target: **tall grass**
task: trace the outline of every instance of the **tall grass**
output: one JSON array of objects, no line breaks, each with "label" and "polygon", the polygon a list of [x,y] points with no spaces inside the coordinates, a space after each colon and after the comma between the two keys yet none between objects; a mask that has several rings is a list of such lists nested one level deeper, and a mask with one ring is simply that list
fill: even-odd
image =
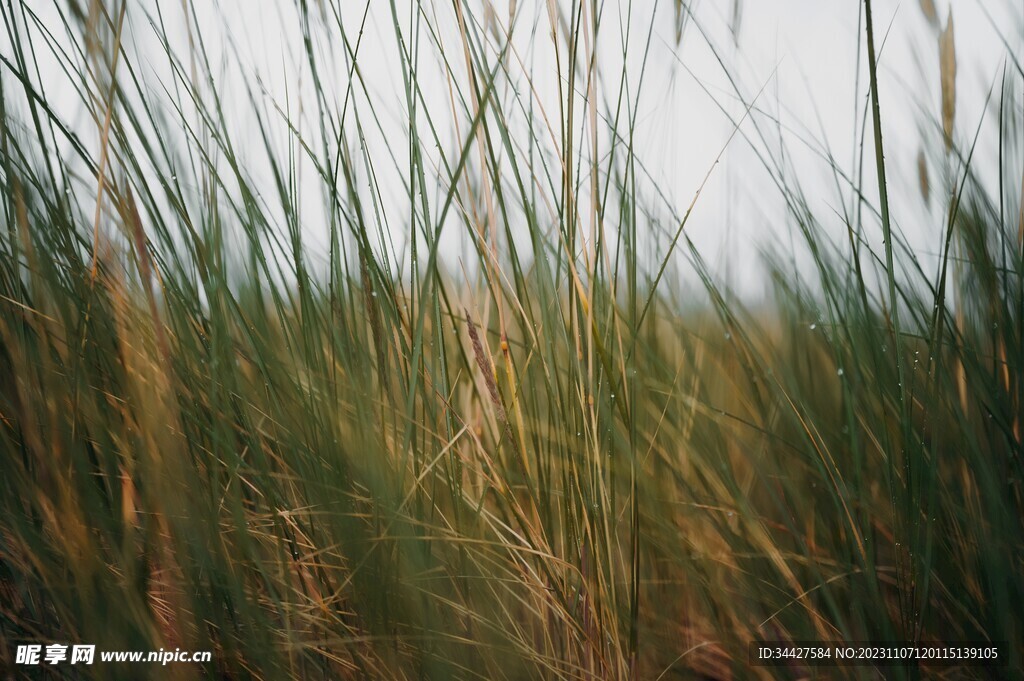
[{"label": "tall grass", "polygon": [[[254,78],[242,104],[253,124],[233,124],[208,32],[187,3],[188,48],[178,50],[165,27],[172,3],[60,2],[44,21],[35,4],[10,1],[0,9],[9,46],[0,76],[3,236],[0,240],[0,659],[11,666],[16,642],[90,642],[105,650],[213,649],[211,666],[146,668],[144,674],[233,678],[805,678],[809,670],[749,667],[746,644],[762,639],[1023,641],[1021,402],[1024,337],[1019,64],[1014,53],[990,98],[999,154],[974,154],[973,140],[929,148],[948,170],[938,271],[906,243],[890,210],[882,136],[887,110],[876,76],[881,30],[867,3],[863,29],[871,75],[856,95],[870,110],[858,168],[832,167],[837,185],[856,199],[839,210],[848,238],[833,241],[785,161],[767,152],[771,125],[752,94],[734,86],[745,107],[730,143],[750,142],[786,204],[788,226],[811,265],[798,272],[788,254],[769,259],[770,302],[753,305],[724,287],[688,237],[689,208],[653,202],[659,187],[633,150],[645,70],[601,71],[602,3],[554,3],[500,17],[474,3],[365,5],[391,16],[405,135],[383,147],[365,142],[388,129],[359,56],[366,22],[330,3],[299,3],[305,113],[268,101]],[[557,110],[538,93],[539,79],[511,37],[525,33],[538,42],[555,37]],[[172,79],[155,86],[127,36],[158,41]],[[817,671],[827,678],[914,678],[919,670],[850,667]],[[431,63],[445,75],[447,118],[424,88]],[[55,92],[38,63],[55,59],[76,91]],[[700,18],[680,3],[675,14],[687,39],[702,39]],[[137,679],[140,667],[99,665],[75,672]],[[671,274],[683,262],[700,285],[680,292]],[[1021,675],[1021,648],[1012,644],[1004,675]],[[452,232],[467,245],[462,260],[444,256]],[[58,100],[69,96],[88,121],[68,120]],[[313,224],[328,234],[323,254],[307,243]],[[646,44],[623,44],[626,54],[648,54],[652,30]],[[983,678],[994,670],[963,668],[957,678]],[[632,22],[656,21],[623,4]]]}]

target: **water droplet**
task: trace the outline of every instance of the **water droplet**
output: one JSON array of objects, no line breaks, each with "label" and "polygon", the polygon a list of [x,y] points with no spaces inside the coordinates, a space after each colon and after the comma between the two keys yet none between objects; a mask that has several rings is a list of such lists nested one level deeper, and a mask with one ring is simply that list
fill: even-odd
[{"label": "water droplet", "polygon": [[811,325],[810,323],[809,329],[813,331],[814,330],[817,328],[817,324],[816,323],[812,323]]},{"label": "water droplet", "polygon": [[844,369],[842,368],[838,368],[837,371],[837,375],[839,376],[843,376],[844,374]]}]

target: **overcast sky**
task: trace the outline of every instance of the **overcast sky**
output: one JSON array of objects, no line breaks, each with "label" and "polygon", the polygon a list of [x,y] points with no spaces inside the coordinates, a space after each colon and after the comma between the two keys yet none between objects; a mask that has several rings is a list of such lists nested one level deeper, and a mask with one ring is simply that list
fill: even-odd
[{"label": "overcast sky", "polygon": [[[863,30],[858,30],[862,5],[852,0],[744,0],[736,22],[733,0],[704,0],[693,5],[702,34],[691,23],[678,44],[672,0],[603,1],[599,64],[605,73],[619,74],[623,41],[630,39],[626,68],[635,75],[642,71],[643,44],[652,25],[652,42],[638,104],[637,154],[661,190],[681,215],[733,132],[729,117],[740,118],[745,108],[734,94],[708,41],[727,63],[745,98],[760,93],[756,103],[762,125],[775,125],[779,145],[829,229],[839,229],[840,198],[820,154],[828,148],[843,169],[854,167],[857,125],[866,95],[866,63],[862,60],[858,91],[858,45],[863,45]],[[940,102],[937,26],[929,24],[917,0],[875,0],[875,30],[885,43],[880,58],[885,135],[895,218],[923,252],[935,241],[935,218],[917,190],[917,155],[922,148],[937,149],[940,133],[933,126]],[[301,25],[292,2],[272,0],[213,0],[195,4],[197,19],[218,76],[218,92],[237,103],[236,124],[242,137],[249,125],[242,81],[258,75],[270,98],[312,132],[315,112],[302,51]],[[734,137],[701,196],[687,231],[704,253],[738,284],[749,287],[756,278],[753,261],[757,245],[786,238],[786,222],[778,199],[743,135]],[[985,94],[1000,77],[1008,45],[1022,55],[1020,4],[995,0],[934,0],[941,26],[953,15],[958,66],[956,138],[962,142],[972,136],[982,114]],[[377,137],[376,144],[392,143],[404,133],[405,106],[389,1],[341,0],[342,17],[354,36],[365,11],[368,21],[359,60],[373,90],[375,110],[392,129]],[[538,0],[518,0],[513,28],[514,43],[533,77],[537,99],[557,111],[557,87],[546,5]],[[145,17],[156,15],[156,0],[130,4],[127,38],[130,49],[151,65],[154,92],[169,78],[161,48]],[[429,107],[451,112],[436,50],[424,42],[424,82]],[[449,0],[428,0],[423,3],[436,18],[442,42],[460,50]],[[158,8],[179,50],[189,43],[181,2],[166,0]],[[315,251],[327,230],[317,216],[317,193],[311,190],[304,235]],[[64,101],[67,116],[85,126],[89,122],[71,93],[52,83],[49,96]],[[49,0],[36,0],[42,21],[56,21]],[[494,16],[507,25],[508,0],[495,3]],[[456,259],[463,245],[454,237],[445,250]],[[941,183],[941,158],[932,158],[936,181]],[[747,136],[755,133],[749,118],[740,128]],[[328,46],[333,37],[324,31],[315,38]],[[406,18],[409,2],[395,2]],[[58,84],[61,73],[44,62]],[[435,66],[434,88],[430,87],[430,62]],[[280,125],[280,136],[287,145],[287,128]]]}]

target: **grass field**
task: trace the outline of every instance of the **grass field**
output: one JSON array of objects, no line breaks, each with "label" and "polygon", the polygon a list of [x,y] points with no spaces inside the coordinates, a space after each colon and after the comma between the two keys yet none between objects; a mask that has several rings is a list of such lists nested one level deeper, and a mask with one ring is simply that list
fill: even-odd
[{"label": "grass field", "polygon": [[[773,124],[757,111],[757,92],[734,91],[745,108],[730,143],[752,146],[785,206],[793,251],[764,257],[766,299],[753,303],[724,284],[686,232],[693,205],[657,204],[658,186],[634,151],[635,103],[645,69],[598,70],[599,3],[573,1],[487,12],[483,3],[384,3],[373,10],[392,14],[404,134],[383,149],[361,142],[385,129],[359,62],[363,31],[327,2],[301,2],[304,114],[268,105],[254,80],[246,99],[223,101],[204,26],[190,19],[187,48],[161,47],[171,81],[155,86],[125,39],[129,25],[159,38],[167,12],[191,12],[187,3],[60,2],[44,21],[35,3],[10,1],[0,8],[8,47],[0,67],[0,462],[0,674],[97,678],[438,679],[1020,678],[1024,671],[1024,518],[1021,428],[1024,381],[1024,249],[1021,57],[1007,46],[1006,70],[995,80],[983,125],[997,133],[997,148],[980,150],[956,113],[955,42],[949,18],[934,17],[943,100],[927,117],[920,187],[933,207],[936,260],[923,260],[904,238],[892,206],[910,205],[886,176],[886,92],[876,86],[884,23],[862,7],[863,52],[856,167],[830,164],[835,183],[851,201],[822,216],[782,157],[767,152]],[[1006,642],[1009,659],[999,668],[750,667],[750,641],[869,640]],[[47,670],[14,665],[16,644],[93,643],[101,650],[210,650],[209,664],[57,666]],[[510,35],[529,31],[528,10],[542,16],[534,36],[557,52],[556,107],[547,107]],[[420,87],[420,59],[442,65],[447,117]],[[676,18],[681,39],[702,40],[700,15],[666,2],[657,16]],[[75,89],[56,92],[37,64],[54,59]],[[322,252],[303,239],[313,221],[328,235]],[[456,233],[469,257],[447,258],[443,240]],[[250,110],[251,126],[232,125],[228,106]],[[56,99],[74,99],[83,117],[69,121]],[[283,145],[270,132],[273,120],[289,126]],[[377,180],[398,177],[400,200]]]}]

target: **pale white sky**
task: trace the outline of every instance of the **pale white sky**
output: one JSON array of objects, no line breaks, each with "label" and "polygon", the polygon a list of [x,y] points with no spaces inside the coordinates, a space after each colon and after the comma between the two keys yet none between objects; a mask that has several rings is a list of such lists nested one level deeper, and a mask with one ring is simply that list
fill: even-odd
[{"label": "pale white sky", "polygon": [[[731,70],[745,98],[760,92],[755,118],[773,136],[772,151],[784,148],[787,161],[826,227],[839,233],[841,199],[820,156],[827,146],[843,169],[854,167],[856,133],[866,94],[866,63],[862,57],[859,90],[855,98],[857,51],[864,38],[857,25],[862,4],[852,0],[743,0],[737,43],[731,37],[733,0],[704,0],[694,3],[696,19]],[[622,65],[623,40],[630,40],[626,68],[635,89],[649,29],[653,35],[637,111],[636,153],[678,215],[683,213],[733,130],[724,112],[738,119],[743,111],[706,40],[691,23],[677,46],[672,0],[603,1],[598,63],[603,75],[598,97],[614,102]],[[881,57],[883,117],[894,217],[923,252],[936,243],[939,205],[925,206],[917,188],[917,155],[920,148],[939,149],[940,132],[932,128],[922,141],[921,124],[940,110],[937,28],[928,25],[917,0],[875,0],[875,29],[886,40]],[[260,77],[268,113],[274,101],[311,135],[318,124],[295,3],[282,0],[223,0],[195,3],[199,28],[238,142],[254,132],[243,82]],[[755,256],[758,245],[788,239],[782,205],[746,140],[737,136],[712,174],[687,229],[706,257],[744,289],[756,288]],[[969,140],[982,115],[984,96],[1000,74],[1007,51],[1001,39],[1022,55],[1021,4],[1000,0],[934,0],[942,24],[953,11],[958,63],[957,140]],[[354,41],[364,14],[367,18],[358,60],[372,92],[370,103],[385,130],[367,134],[371,152],[381,154],[387,146],[404,165],[406,110],[390,3],[382,0],[341,0],[341,19]],[[518,0],[513,32],[520,93],[528,97],[524,69],[531,73],[535,100],[557,121],[558,87],[546,2]],[[149,18],[161,17],[176,48],[184,55],[188,42],[181,2],[151,0],[130,4],[127,38],[130,51],[150,67],[147,85],[156,98],[169,83],[169,70]],[[453,143],[451,105],[437,48],[421,24],[419,51],[426,109]],[[458,78],[465,67],[451,1],[426,0],[423,4]],[[313,38],[316,51],[325,58],[333,49],[335,69],[321,74],[340,106],[347,82],[339,34],[317,30]],[[305,194],[303,234],[312,251],[320,249],[326,236],[319,191],[312,183]],[[54,74],[48,95],[60,102],[69,119],[82,126],[84,140],[98,138],[71,91],[60,88],[61,73],[43,59],[44,72]],[[399,181],[389,181],[383,163],[378,181],[395,199],[385,205],[396,246],[404,242],[407,207]],[[445,256],[454,261],[466,250],[458,229],[446,229]],[[407,42],[411,2],[395,2]],[[56,21],[50,0],[36,0],[43,23]],[[506,86],[498,95],[514,117],[518,106]],[[494,3],[496,20],[507,25],[508,0]],[[667,219],[669,215],[649,186],[642,194]],[[275,138],[287,150],[287,127],[278,119]],[[256,153],[248,170],[267,183]],[[941,158],[934,158],[933,183],[941,185]],[[872,164],[867,163],[865,185],[873,188]],[[746,120],[740,130],[753,137],[753,121]],[[481,0],[466,4],[483,16]],[[2,53],[10,54],[10,45],[0,42]]]}]

